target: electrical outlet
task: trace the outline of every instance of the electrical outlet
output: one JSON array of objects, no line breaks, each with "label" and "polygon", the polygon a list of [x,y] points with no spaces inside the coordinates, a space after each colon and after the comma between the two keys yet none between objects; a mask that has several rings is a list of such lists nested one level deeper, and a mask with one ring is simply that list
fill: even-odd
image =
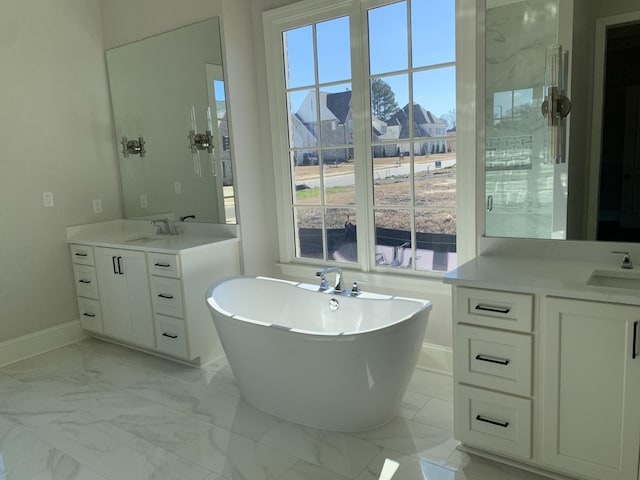
[{"label": "electrical outlet", "polygon": [[94,199],[93,202],[93,213],[96,214],[102,213],[102,203],[101,199]]},{"label": "electrical outlet", "polygon": [[54,202],[53,193],[51,192],[43,192],[43,202],[45,207],[54,207]]},{"label": "electrical outlet", "polygon": [[143,208],[147,208],[148,206],[147,194],[141,194],[139,197],[140,203],[140,207]]},{"label": "electrical outlet", "polygon": [[181,194],[182,192],[182,187],[181,182],[177,181],[175,182],[174,183],[174,190],[175,194]]}]

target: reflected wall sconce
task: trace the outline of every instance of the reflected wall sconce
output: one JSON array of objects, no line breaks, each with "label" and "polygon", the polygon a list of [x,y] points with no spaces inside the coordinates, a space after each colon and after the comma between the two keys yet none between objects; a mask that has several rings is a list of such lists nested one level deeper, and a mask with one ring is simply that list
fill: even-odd
[{"label": "reflected wall sconce", "polygon": [[566,163],[566,118],[571,110],[571,101],[566,95],[567,91],[568,67],[568,51],[563,51],[561,45],[553,45],[546,48],[546,59],[544,99],[540,111],[547,121],[547,129],[545,133],[545,145],[547,152],[546,163]]},{"label": "reflected wall sconce", "polygon": [[210,153],[213,153],[214,147],[213,142],[213,138],[212,134],[210,130],[206,130],[205,133],[196,133],[193,129],[189,131],[188,137],[189,139],[189,147],[192,153],[196,153],[200,150],[206,150]]},{"label": "reflected wall sconce", "polygon": [[146,152],[144,147],[146,142],[144,141],[143,137],[139,137],[138,140],[130,140],[125,136],[123,136],[121,142],[123,148],[122,152],[125,158],[129,157],[129,155],[140,155],[141,158],[145,156]]}]

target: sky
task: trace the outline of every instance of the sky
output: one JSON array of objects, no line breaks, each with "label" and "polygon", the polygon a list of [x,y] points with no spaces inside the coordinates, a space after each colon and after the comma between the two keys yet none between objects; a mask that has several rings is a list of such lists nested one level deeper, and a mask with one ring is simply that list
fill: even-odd
[{"label": "sky", "polygon": [[[409,102],[409,74],[387,75],[391,72],[408,69],[408,56],[409,30],[412,38],[413,67],[422,67],[455,61],[455,0],[409,0],[411,4],[412,18],[410,30],[407,24],[407,2],[403,1],[373,9],[368,11],[369,44],[370,56],[369,73],[387,82],[393,89],[398,104],[401,108]],[[350,78],[349,22],[346,16],[316,24],[317,40],[318,74],[320,84],[345,80],[341,85],[321,88],[321,90],[335,92],[351,89]],[[414,101],[439,116],[455,109],[455,66],[414,73]],[[287,39],[289,70],[289,88],[313,85],[315,76],[314,67],[313,32],[311,25],[286,32]],[[307,91],[292,95],[292,104],[294,112]]]}]

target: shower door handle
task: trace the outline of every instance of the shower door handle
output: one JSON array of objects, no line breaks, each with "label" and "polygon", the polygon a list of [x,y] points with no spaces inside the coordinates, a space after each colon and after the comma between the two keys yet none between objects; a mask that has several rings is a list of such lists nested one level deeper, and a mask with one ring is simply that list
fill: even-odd
[{"label": "shower door handle", "polygon": [[490,213],[493,209],[493,197],[494,196],[490,195],[487,198],[486,208]]}]

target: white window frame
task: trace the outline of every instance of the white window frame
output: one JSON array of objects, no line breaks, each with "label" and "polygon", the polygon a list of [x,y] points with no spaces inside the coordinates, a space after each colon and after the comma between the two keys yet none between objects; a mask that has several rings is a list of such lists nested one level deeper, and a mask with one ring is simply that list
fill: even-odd
[{"label": "white window frame", "polygon": [[[363,18],[368,9],[396,2],[393,0],[335,0],[318,4],[317,0],[305,0],[265,12],[263,18],[274,168],[279,239],[280,262],[284,272],[290,264],[289,272],[301,271],[299,267],[322,264],[335,265],[377,275],[400,274],[412,277],[433,277],[438,280],[445,272],[422,271],[386,268],[381,271],[372,262],[375,239],[372,234],[374,210],[371,203],[372,176],[371,160],[355,162],[356,210],[358,230],[358,262],[353,264],[296,257],[294,237],[295,238],[291,192],[293,179],[290,170],[288,136],[288,111],[282,94],[286,90],[282,37],[283,32],[303,26],[344,16],[350,17],[351,44],[357,43],[361,52],[368,52],[363,43],[367,40]],[[476,194],[479,181],[476,171],[476,135],[479,124],[476,109],[476,47],[476,24],[476,4],[470,0],[456,0],[456,92],[458,117],[457,122],[457,235],[458,265],[472,258],[476,255],[478,226],[476,219],[480,207],[468,208],[469,204],[477,207]],[[369,158],[368,141],[371,134],[366,119],[370,117],[367,90],[359,87],[368,81],[368,58],[352,56],[353,113],[354,123],[361,131],[354,132],[354,158]]]}]

